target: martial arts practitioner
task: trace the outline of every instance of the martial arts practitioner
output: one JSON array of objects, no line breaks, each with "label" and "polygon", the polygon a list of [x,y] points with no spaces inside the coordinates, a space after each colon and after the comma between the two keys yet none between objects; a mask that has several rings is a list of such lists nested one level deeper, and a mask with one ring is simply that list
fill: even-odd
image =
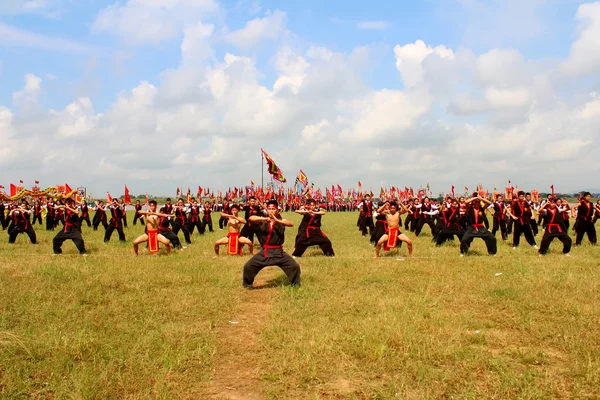
[{"label": "martial arts practitioner", "polygon": [[398,240],[406,243],[407,245],[409,256],[412,256],[413,249],[412,242],[407,236],[400,232],[400,216],[403,214],[408,212],[408,209],[400,203],[401,211],[398,211],[398,204],[394,202],[387,203],[387,202],[376,211],[386,215],[387,231],[379,240],[375,248],[375,257],[378,258],[381,247],[385,244],[384,249],[386,251],[396,247]]},{"label": "martial arts practitioner", "polygon": [[436,209],[431,203],[429,197],[425,197],[422,203],[414,206],[419,209],[419,215],[415,231],[415,235],[418,236],[421,232],[424,225],[427,224],[430,228],[432,234],[435,238],[435,226],[433,220],[433,216],[432,212]]},{"label": "martial arts practitioner", "polygon": [[20,233],[26,233],[28,236],[32,244],[37,244],[36,234],[29,220],[31,212],[27,201],[23,199],[20,205],[11,210],[8,216],[12,221],[12,227],[8,230],[9,237],[8,244],[14,244],[17,237]]},{"label": "martial arts practitioner", "polygon": [[32,214],[33,214],[32,225],[35,225],[37,220],[39,225],[42,225],[42,206],[39,200],[36,200],[33,207]]},{"label": "martial arts practitioner", "polygon": [[596,210],[592,221],[595,224],[598,219],[600,219],[600,200],[598,200],[596,204],[595,209]]},{"label": "martial arts practitioner", "polygon": [[122,199],[118,201],[120,206],[121,206],[122,212],[122,219],[123,227],[126,228],[128,227],[127,214],[127,205],[124,201],[123,199]]},{"label": "martial arts practitioner", "polygon": [[538,210],[539,205],[533,201],[531,193],[526,193],[525,198],[531,209],[531,219],[530,224],[532,232],[534,237],[538,234],[538,228],[536,219],[534,215],[534,211]]},{"label": "martial arts practitioner", "polygon": [[212,215],[211,217],[212,209],[212,204],[207,201],[206,203],[205,201],[204,207],[203,214],[201,222],[201,230],[203,233],[206,232],[206,229],[208,225],[209,232],[213,232]]},{"label": "martial arts practitioner", "polygon": [[444,207],[441,214],[445,223],[445,225],[438,235],[436,242],[436,246],[441,246],[445,241],[453,239],[454,235],[461,241],[464,233],[462,221],[463,216],[461,214],[458,200],[454,198],[450,200],[450,207]]},{"label": "martial arts practitioner", "polygon": [[316,202],[313,198],[307,201],[307,205],[305,209],[300,209],[294,212],[304,216],[299,226],[294,249],[292,256],[295,257],[301,257],[309,246],[319,246],[325,256],[335,256],[331,241],[327,237],[321,230],[321,218],[327,212],[316,207]]},{"label": "martial arts practitioner", "polygon": [[93,230],[97,230],[99,225],[102,224],[106,231],[108,227],[106,212],[106,208],[103,202],[104,201],[100,201],[98,202],[97,202],[95,207],[91,208],[95,212],[93,220]]},{"label": "martial arts practitioner", "polygon": [[525,193],[522,191],[518,191],[518,200],[513,201],[511,208],[506,211],[514,221],[513,240],[513,249],[515,249],[519,246],[521,234],[523,233],[528,243],[536,249],[538,249],[530,224],[532,220],[532,212],[531,207],[527,201],[525,201]]},{"label": "martial arts practitioner", "polygon": [[189,209],[188,218],[188,231],[191,237],[195,228],[197,229],[200,235],[205,234],[202,230],[202,226],[200,218],[201,208],[198,202],[194,199],[192,204]]},{"label": "martial arts practitioner", "polygon": [[245,244],[249,246],[249,251],[251,255],[254,253],[253,248],[253,244],[247,237],[241,237],[240,233],[242,225],[247,223],[247,221],[239,216],[239,206],[235,204],[227,205],[227,209],[230,213],[222,212],[219,218],[225,218],[227,221],[228,235],[225,237],[215,241],[214,246],[215,253],[218,258],[219,254],[219,247],[222,245],[227,245],[227,255],[242,255],[242,244]]},{"label": "martial arts practitioner", "polygon": [[149,211],[145,211],[136,208],[136,215],[141,222],[144,221],[143,217],[146,216],[146,233],[136,238],[133,242],[133,247],[135,255],[138,255],[138,250],[139,244],[146,242],[148,243],[148,252],[152,255],[157,255],[159,252],[159,242],[165,246],[167,255],[170,255],[170,241],[158,231],[160,230],[159,226],[161,217],[168,217],[168,215],[156,212],[157,203],[154,199],[149,202]]},{"label": "martial arts practitioner", "polygon": [[371,200],[371,196],[368,194],[366,194],[361,206],[360,211],[360,230],[363,236],[367,236],[367,227],[370,236],[374,228],[373,217],[373,204]]},{"label": "martial arts practitioner", "polygon": [[64,241],[68,240],[72,240],[81,255],[85,255],[86,251],[83,238],[82,238],[79,221],[80,212],[75,205],[73,199],[68,198],[65,205],[56,206],[57,210],[60,208],[65,211],[65,223],[63,229],[61,229],[53,239],[53,252],[55,255],[63,253],[61,248]]},{"label": "martial arts practitioner", "polygon": [[146,214],[139,214],[139,210],[140,212],[142,210],[142,206],[140,200],[136,200],[135,207],[134,205],[135,211],[133,222],[134,227],[135,226],[138,220],[139,220],[142,225],[145,225],[144,216]]},{"label": "martial arts practitioner", "polygon": [[112,204],[107,206],[107,207],[111,213],[111,219],[108,225],[108,227],[105,233],[104,240],[105,244],[109,241],[114,230],[117,230],[119,236],[119,240],[122,242],[126,241],[125,235],[123,230],[123,226],[122,219],[125,211],[123,209],[121,205],[115,197]]},{"label": "martial arts practitioner", "polygon": [[5,216],[6,204],[5,206],[4,199],[3,201],[0,197],[0,226],[1,226],[3,230],[5,230],[8,224],[7,218]]},{"label": "martial arts practitioner", "polygon": [[[481,238],[485,243],[487,248],[488,254],[495,255],[497,251],[497,238],[484,226],[483,221],[486,209],[491,203],[490,201],[477,195],[477,193],[473,193],[473,197],[466,200],[467,208],[466,216],[467,222],[467,229],[461,240],[460,251],[462,256],[466,255],[474,238]],[[481,203],[484,203],[483,208]]]},{"label": "martial arts practitioner", "polygon": [[591,244],[595,245],[597,243],[597,239],[595,227],[592,221],[594,209],[594,205],[591,202],[591,195],[589,192],[585,192],[578,205],[572,206],[572,214],[577,211],[575,227],[576,235],[575,247],[581,245],[584,235],[586,234]]},{"label": "martial arts practitioner", "polygon": [[[228,218],[221,216],[220,217],[218,222],[219,224],[219,229],[222,230],[226,226],[228,222]],[[223,205],[222,213],[228,214],[228,216],[231,212],[230,213],[230,208],[232,204],[228,201],[226,201]]]},{"label": "martial arts practitioner", "polygon": [[567,235],[570,227],[570,223],[569,219],[571,214],[571,209],[569,205],[567,200],[563,198],[564,199],[557,199],[556,202],[557,208],[561,214],[561,215],[563,219],[563,224],[565,228],[565,233],[566,231]]},{"label": "martial arts practitioner", "polygon": [[572,245],[572,240],[568,235],[564,226],[564,222],[562,215],[557,206],[555,199],[552,198],[546,201],[543,206],[540,207],[539,212],[543,219],[543,226],[546,228],[541,242],[539,252],[540,256],[546,254],[552,241],[556,238],[563,243],[563,254],[568,256]]},{"label": "martial arts practitioner", "polygon": [[264,268],[268,266],[277,266],[281,268],[287,276],[292,286],[300,286],[301,280],[300,276],[301,272],[300,266],[293,258],[283,251],[282,247],[285,239],[285,227],[293,227],[294,225],[291,221],[281,218],[278,212],[278,205],[276,200],[270,200],[267,204],[267,216],[263,217],[254,215],[250,217],[250,222],[257,225],[255,230],[262,247],[261,251],[257,252],[243,267],[243,276],[242,283],[244,287],[251,288],[257,274]]},{"label": "martial arts practitioner", "polygon": [[[170,227],[170,219],[172,218],[172,214],[167,212],[167,206],[165,205],[160,209],[160,213],[164,215],[160,217],[159,228],[159,233],[169,240],[173,248],[182,250],[188,248],[182,246],[178,236],[174,234]],[[173,209],[171,205],[171,210]]]},{"label": "martial arts practitioner", "polygon": [[47,211],[46,216],[46,230],[49,231],[53,231],[55,226],[54,223],[55,216],[55,212],[54,207],[55,205],[52,198],[48,197],[46,202],[45,207]]},{"label": "martial arts practitioner", "polygon": [[185,241],[187,244],[191,244],[190,233],[186,221],[186,216],[189,210],[187,206],[185,206],[182,198],[179,198],[176,204],[173,208],[173,216],[171,224],[173,232],[176,236],[181,229],[183,232]]},{"label": "martial arts practitioner", "polygon": [[409,210],[409,214],[407,216],[405,220],[405,230],[410,230],[411,233],[415,231],[419,215],[420,207],[420,202],[418,198],[414,199],[410,199],[408,205],[407,209]]},{"label": "martial arts practitioner", "polygon": [[504,203],[504,197],[501,193],[496,196],[496,201],[488,207],[494,210],[492,234],[495,236],[496,232],[500,229],[502,240],[507,240],[508,236],[506,224],[506,207]]},{"label": "martial arts practitioner", "polygon": [[262,215],[262,208],[260,202],[252,195],[248,200],[248,204],[241,209],[245,212],[244,218],[247,222],[244,226],[241,231],[241,236],[247,238],[254,243],[255,227],[250,220],[250,216],[258,216]]},{"label": "martial arts practitioner", "polygon": [[88,227],[92,227],[91,222],[89,216],[89,208],[86,201],[82,199],[82,201],[78,207],[81,211],[79,223],[81,228],[84,220],[86,222]]}]

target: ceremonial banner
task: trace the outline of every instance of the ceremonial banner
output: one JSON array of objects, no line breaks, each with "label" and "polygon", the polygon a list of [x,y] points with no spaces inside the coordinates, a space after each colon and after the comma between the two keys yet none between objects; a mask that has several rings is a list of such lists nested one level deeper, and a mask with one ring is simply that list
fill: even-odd
[{"label": "ceremonial banner", "polygon": [[273,159],[261,148],[261,150],[265,158],[268,165],[268,171],[274,179],[281,183],[285,183],[286,179],[281,170],[275,163]]}]

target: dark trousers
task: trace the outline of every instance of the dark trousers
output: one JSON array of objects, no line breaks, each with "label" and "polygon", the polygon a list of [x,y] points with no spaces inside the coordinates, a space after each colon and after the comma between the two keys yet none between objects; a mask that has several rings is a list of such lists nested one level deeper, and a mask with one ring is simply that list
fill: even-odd
[{"label": "dark trousers", "polygon": [[576,222],[576,240],[575,245],[577,246],[581,245],[584,235],[586,234],[591,244],[596,244],[597,242],[596,232],[594,224],[590,221],[587,221],[579,219]]},{"label": "dark trousers", "polygon": [[536,245],[535,239],[532,232],[530,225],[527,223],[521,224],[520,221],[514,221],[513,240],[513,247],[519,247],[521,234],[524,234],[525,238],[529,245],[533,246]]},{"label": "dark trousers", "polygon": [[140,223],[140,224],[144,225],[145,223],[144,216],[142,215],[140,215],[136,212],[134,216],[133,223],[134,227],[139,219]]},{"label": "dark trousers", "polygon": [[501,219],[495,218],[494,218],[493,222],[493,226],[492,233],[495,237],[496,232],[500,229],[502,240],[507,240],[508,236],[508,234],[506,224],[506,220],[502,218]]},{"label": "dark trousers", "polygon": [[539,253],[542,254],[546,254],[552,241],[556,238],[563,243],[563,253],[565,254],[569,253],[572,245],[572,240],[566,232],[562,232],[551,234],[546,231],[543,236],[540,246]]},{"label": "dark trousers", "polygon": [[18,234],[22,233],[26,233],[29,237],[31,243],[36,244],[37,242],[36,235],[34,230],[31,225],[27,224],[27,228],[22,228],[15,226],[9,233],[9,241],[7,241],[11,244],[15,243],[16,237],[17,239]]},{"label": "dark trousers", "polygon": [[300,236],[296,242],[294,251],[292,255],[296,257],[301,257],[309,246],[319,246],[323,252],[325,256],[335,256],[331,241],[327,237],[322,234],[320,230],[313,230],[316,232],[311,232],[314,236],[307,237],[305,233]]},{"label": "dark trousers", "polygon": [[300,286],[301,281],[300,278],[301,273],[300,266],[291,256],[281,250],[275,257],[265,257],[263,251],[260,251],[247,261],[243,268],[243,278],[242,283],[244,287],[249,288],[251,287],[257,274],[264,268],[270,266],[279,266],[287,276],[291,284],[295,286]]},{"label": "dark trousers", "polygon": [[184,224],[180,221],[177,220],[172,223],[172,231],[176,236],[180,230],[182,230],[184,235],[184,238],[187,244],[191,244],[190,233],[186,224]]},{"label": "dark trousers", "polygon": [[208,227],[209,232],[213,232],[213,229],[212,218],[207,218],[209,219],[203,218],[202,218],[201,222],[202,232],[205,232],[207,227]]},{"label": "dark trousers", "polygon": [[222,229],[226,226],[228,222],[228,218],[224,217],[220,217],[218,222],[219,224],[219,228]]},{"label": "dark trousers", "polygon": [[367,227],[369,235],[371,235],[374,228],[374,225],[372,216],[362,216],[360,224],[360,229],[363,236],[367,236]]},{"label": "dark trousers", "polygon": [[461,254],[465,254],[467,253],[474,238],[479,238],[483,239],[486,245],[488,254],[492,255],[497,253],[497,240],[493,234],[490,231],[483,227],[475,228],[470,226],[466,231],[462,238],[460,247],[461,249]]},{"label": "dark trousers", "polygon": [[119,240],[122,241],[126,241],[125,235],[123,229],[123,224],[119,222],[112,221],[108,224],[108,228],[106,230],[104,238],[104,242],[108,242],[109,241],[114,230],[117,230],[119,236]]},{"label": "dark trousers", "polygon": [[127,218],[127,213],[125,213],[127,212],[123,213],[122,222],[124,227],[126,228],[128,227]]},{"label": "dark trousers", "polygon": [[441,231],[437,236],[436,240],[436,244],[437,246],[441,246],[444,242],[450,240],[454,238],[455,234],[459,240],[462,240],[464,233],[461,229],[455,226],[450,226],[452,227],[444,227]]},{"label": "dark trousers", "polygon": [[243,226],[239,236],[248,238],[251,242],[254,242],[254,234],[255,236],[254,226],[249,222]]},{"label": "dark trousers", "polygon": [[514,221],[512,218],[508,218],[507,223],[506,221],[507,227],[507,234],[509,234],[513,233],[513,229]]},{"label": "dark trousers", "polygon": [[531,229],[534,236],[536,236],[539,232],[537,223],[535,219],[531,219],[530,222]]},{"label": "dark trousers", "polygon": [[96,214],[93,219],[93,230],[97,230],[99,225],[102,224],[106,231],[108,229],[108,225],[106,220],[104,217],[100,217],[100,215]]},{"label": "dark trousers", "polygon": [[1,212],[0,210],[0,225],[4,231],[7,228],[8,222],[7,218],[5,217],[5,213],[3,209]]},{"label": "dark trousers", "polygon": [[79,219],[79,226],[83,226],[83,222],[85,221],[86,222],[88,227],[90,227],[92,226],[90,220],[89,215],[85,215],[87,216],[81,216]]},{"label": "dark trousers", "polygon": [[435,233],[435,226],[432,218],[428,218],[420,217],[417,221],[415,232],[416,236],[418,236],[421,232],[424,225],[427,224],[430,228],[433,236]]},{"label": "dark trousers", "polygon": [[49,212],[46,216],[46,230],[49,231],[55,230],[54,229],[55,225],[54,224],[54,215],[51,215]]},{"label": "dark trousers", "polygon": [[170,230],[160,230],[159,233],[169,240],[173,248],[181,248],[182,246],[178,236],[172,231]]},{"label": "dark trousers", "polygon": [[81,233],[78,229],[71,229],[70,233],[63,230],[59,231],[53,239],[53,250],[54,254],[61,254],[62,250],[61,248],[63,243],[67,240],[72,240],[81,255],[86,253],[84,242]]},{"label": "dark trousers", "polygon": [[197,230],[200,235],[204,234],[204,232],[202,229],[202,225],[200,220],[196,220],[198,221],[189,221],[187,224],[187,228],[190,235],[192,235],[194,231],[194,229],[198,229]]},{"label": "dark trousers", "polygon": [[37,220],[39,225],[42,225],[42,218],[41,214],[34,214],[33,217],[32,221],[32,225],[35,225]]}]

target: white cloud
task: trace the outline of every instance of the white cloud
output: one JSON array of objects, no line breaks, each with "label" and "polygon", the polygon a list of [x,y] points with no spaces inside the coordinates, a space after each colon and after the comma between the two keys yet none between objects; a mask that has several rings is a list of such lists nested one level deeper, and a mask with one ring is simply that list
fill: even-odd
[{"label": "white cloud", "polygon": [[41,91],[41,85],[42,79],[33,74],[27,74],[24,76],[25,84],[22,90],[17,92],[13,93],[13,104],[16,106],[26,108],[35,106],[37,102],[37,99]]},{"label": "white cloud", "polygon": [[389,22],[380,20],[373,20],[369,21],[362,21],[357,23],[357,28],[365,30],[384,30],[388,28],[389,26]]},{"label": "white cloud", "polygon": [[4,46],[11,47],[23,47],[61,52],[76,53],[82,53],[87,52],[91,49],[87,46],[74,41],[52,36],[38,34],[13,27],[0,22],[0,47]]},{"label": "white cloud", "polygon": [[596,2],[580,5],[577,12],[577,18],[580,22],[578,30],[578,39],[571,45],[569,57],[561,64],[561,71],[568,76],[574,76],[596,72],[600,72],[600,1]]},{"label": "white cloud", "polygon": [[213,0],[128,0],[125,4],[115,3],[101,10],[97,16],[92,27],[93,31],[116,35],[126,42],[132,44],[158,43],[176,38],[188,27],[208,18],[212,17],[219,13],[219,5]]},{"label": "white cloud", "polygon": [[265,40],[276,40],[280,38],[285,34],[286,28],[287,16],[285,12],[276,9],[274,12],[267,12],[266,16],[262,18],[256,18],[248,22],[244,28],[232,32],[227,35],[227,40],[238,48],[245,49],[253,48]]},{"label": "white cloud", "polygon": [[447,59],[454,59],[454,51],[442,45],[434,48],[426,45],[422,40],[418,40],[414,43],[410,43],[403,46],[397,45],[393,48],[396,59],[396,67],[401,74],[405,87],[413,86],[419,83],[423,80],[423,63],[426,58],[432,55]]}]

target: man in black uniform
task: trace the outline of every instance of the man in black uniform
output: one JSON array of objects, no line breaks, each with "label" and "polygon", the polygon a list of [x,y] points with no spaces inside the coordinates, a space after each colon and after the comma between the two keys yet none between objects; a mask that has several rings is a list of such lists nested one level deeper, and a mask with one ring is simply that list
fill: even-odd
[{"label": "man in black uniform", "polygon": [[48,196],[46,204],[47,213],[46,216],[46,230],[49,231],[53,231],[55,226],[54,224],[55,216],[54,203],[52,198]]},{"label": "man in black uniform", "polygon": [[201,206],[198,204],[197,200],[193,200],[193,203],[190,208],[188,216],[188,230],[190,235],[192,235],[195,227],[200,235],[205,234],[202,230],[202,225],[200,219]]},{"label": "man in black uniform", "polygon": [[543,225],[545,229],[544,235],[542,239],[539,251],[540,256],[546,254],[552,241],[556,238],[563,243],[563,254],[569,255],[572,243],[572,239],[567,235],[563,218],[556,205],[556,202],[554,198],[549,198],[539,210],[539,212],[543,219]]},{"label": "man in black uniform", "polygon": [[89,208],[87,204],[86,200],[82,200],[82,201],[79,207],[80,207],[81,213],[79,217],[79,226],[81,229],[84,220],[87,223],[88,227],[92,227],[91,222],[89,216]]},{"label": "man in black uniform", "polygon": [[251,216],[261,216],[261,207],[254,196],[251,196],[248,201],[247,205],[242,208],[245,213],[244,219],[248,222],[243,226],[239,236],[248,238],[252,242],[254,242],[255,226],[250,221]]},{"label": "man in black uniform", "polygon": [[430,201],[429,197],[425,197],[422,204],[414,206],[420,208],[419,215],[416,226],[415,233],[416,236],[419,236],[421,232],[424,225],[427,224],[430,228],[434,240],[437,240],[437,237],[433,217],[433,213],[436,208]]},{"label": "man in black uniform", "polygon": [[[495,255],[497,251],[497,240],[493,234],[486,228],[483,222],[485,215],[486,208],[491,205],[490,201],[484,198],[480,197],[477,193],[473,193],[473,197],[466,200],[467,208],[466,214],[467,224],[467,228],[461,240],[460,251],[461,249],[461,256],[466,255],[468,252],[470,245],[474,238],[480,238],[484,240],[489,255]],[[484,202],[484,207],[480,204]]]},{"label": "man in black uniform", "polygon": [[304,216],[299,226],[298,233],[296,237],[295,248],[292,255],[295,257],[301,257],[309,246],[318,245],[326,256],[335,256],[335,255],[331,242],[321,230],[321,218],[325,213],[325,211],[315,207],[316,202],[313,198],[307,201],[307,208],[295,211],[295,212]]},{"label": "man in black uniform", "polygon": [[140,200],[136,200],[135,207],[135,213],[133,221],[133,225],[135,226],[138,220],[139,220],[142,225],[145,225],[144,216],[139,214],[138,212],[141,210],[142,210],[142,206]]},{"label": "man in black uniform", "polygon": [[594,209],[593,203],[591,203],[591,195],[589,192],[585,192],[579,204],[572,207],[572,213],[576,208],[577,212],[575,227],[576,235],[576,240],[575,245],[577,246],[581,245],[584,235],[587,234],[590,243],[595,245],[597,241],[595,226],[592,220]]},{"label": "man in black uniform", "polygon": [[123,229],[122,219],[123,217],[124,211],[116,198],[115,197],[112,204],[108,207],[111,213],[111,219],[109,223],[108,227],[105,233],[104,240],[105,243],[109,241],[114,230],[117,230],[119,236],[119,240],[123,242],[126,241],[125,235]]},{"label": "man in black uniform", "polygon": [[360,230],[363,236],[367,236],[367,226],[368,228],[369,235],[371,235],[374,228],[373,215],[373,204],[371,200],[371,195],[367,194],[364,199],[360,210]]},{"label": "man in black uniform", "polygon": [[257,274],[264,268],[268,266],[277,266],[281,268],[288,277],[290,283],[294,286],[300,286],[300,277],[301,273],[300,266],[293,258],[283,251],[282,247],[285,237],[285,227],[293,227],[293,223],[284,219],[279,215],[277,201],[271,199],[267,204],[267,217],[262,217],[254,215],[250,217],[250,221],[258,225],[256,232],[262,249],[249,260],[243,267],[243,278],[242,283],[244,287],[251,288]]},{"label": "man in black uniform", "polygon": [[208,226],[209,232],[213,232],[212,217],[211,215],[213,206],[209,201],[205,202],[204,207],[203,214],[201,222],[201,230],[204,234],[205,231]]},{"label": "man in black uniform", "polygon": [[93,220],[93,230],[97,230],[99,225],[102,224],[106,231],[108,227],[106,212],[106,208],[103,203],[103,201],[99,201],[93,209],[95,210],[95,214]]},{"label": "man in black uniform", "polygon": [[80,211],[74,207],[74,203],[73,199],[69,198],[66,201],[66,205],[60,207],[65,210],[65,221],[64,228],[58,232],[56,236],[53,239],[53,250],[54,254],[62,254],[62,244],[67,240],[72,240],[79,251],[81,255],[85,255],[86,251],[83,238],[82,238],[80,226]]},{"label": "man in black uniform", "polygon": [[32,225],[35,225],[37,220],[39,225],[42,225],[42,206],[39,200],[36,200],[34,204],[33,211],[33,216]]},{"label": "man in black uniform", "polygon": [[9,214],[9,218],[11,218],[13,223],[13,227],[9,229],[9,243],[14,244],[17,237],[19,233],[26,233],[29,237],[32,244],[36,244],[37,242],[35,231],[33,229],[29,220],[29,216],[31,213],[28,203],[24,198],[21,202],[21,205],[13,209]]},{"label": "man in black uniform", "polygon": [[458,200],[453,197],[450,202],[450,207],[446,208],[446,206],[442,204],[442,216],[440,219],[444,221],[444,225],[438,235],[436,241],[436,246],[441,246],[446,241],[452,239],[456,235],[460,241],[464,234],[462,227],[462,218],[460,211]]},{"label": "man in black uniform", "polygon": [[535,241],[532,230],[530,226],[532,215],[531,206],[525,199],[525,193],[522,191],[518,191],[518,200],[514,201],[513,202],[510,210],[506,211],[514,221],[513,240],[513,249],[515,249],[519,246],[521,234],[524,234],[528,243],[536,249],[538,248]]},{"label": "man in black uniform", "polygon": [[502,194],[498,194],[496,197],[496,201],[489,207],[494,209],[493,226],[492,233],[495,237],[496,232],[500,229],[502,240],[507,240],[508,236],[506,224],[506,208],[504,202],[504,198]]},{"label": "man in black uniform", "polygon": [[[171,245],[176,249],[184,249],[188,247],[182,247],[179,237],[171,230],[170,225],[170,217],[161,217],[159,225],[159,233],[163,236],[170,241]],[[161,208],[159,212],[162,214],[170,215],[170,213],[167,213],[167,207],[166,205]],[[172,211],[172,205],[171,208]]]},{"label": "man in black uniform", "polygon": [[174,216],[172,222],[173,232],[176,236],[181,229],[184,235],[184,238],[187,244],[191,244],[190,233],[186,222],[186,218],[188,207],[184,205],[183,199],[179,198],[176,205],[173,208],[174,212]]}]

